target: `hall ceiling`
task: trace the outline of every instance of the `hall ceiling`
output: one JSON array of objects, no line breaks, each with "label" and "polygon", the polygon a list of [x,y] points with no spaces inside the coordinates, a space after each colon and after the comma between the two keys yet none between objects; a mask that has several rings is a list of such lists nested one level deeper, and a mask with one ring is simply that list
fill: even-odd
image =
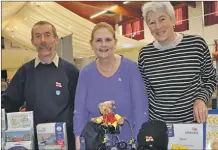
[{"label": "hall ceiling", "polygon": [[[123,1],[78,1],[74,2],[70,1],[66,2],[67,1],[58,1],[57,3],[59,4],[65,8],[94,23],[98,23],[103,21],[109,23],[113,26],[116,24],[122,25],[135,20],[142,18],[142,15],[141,8],[146,1],[131,1],[125,4],[125,2]],[[193,1],[183,1],[185,2],[177,1],[173,1],[171,2],[174,7],[179,7],[183,6],[188,5],[192,7],[195,7],[195,2]],[[94,18],[90,19],[91,16],[96,14],[106,10],[108,11]]]},{"label": "hall ceiling", "polygon": [[[72,49],[73,53],[73,57],[79,58],[93,56],[94,54],[89,43],[91,32],[94,27],[96,23],[103,21],[107,22],[114,26],[116,24],[122,25],[128,22],[141,18],[141,6],[146,2],[131,2],[124,4],[120,1],[104,1],[100,2],[92,1],[77,1],[73,2],[68,1],[50,2],[15,2],[10,1],[6,2],[2,2],[2,10],[1,8],[2,16],[2,36],[11,41],[13,41],[19,44],[26,49],[35,51],[35,49],[32,45],[31,40],[31,31],[32,27],[36,22],[41,20],[45,20],[50,22],[56,26],[59,37],[63,37],[73,33]],[[118,42],[117,49],[121,49],[125,50],[126,47],[139,47],[145,45],[146,43],[125,37],[117,33]],[[179,2],[173,1],[172,4],[176,7],[188,5],[195,7],[195,2]],[[91,16],[105,10],[108,12],[94,18],[90,19]],[[116,6],[115,8],[108,10],[111,6]]]},{"label": "hall ceiling", "polygon": [[[2,36],[10,41],[13,41],[17,43],[22,46],[22,48],[35,51],[35,49],[31,42],[31,30],[34,24],[41,20],[45,20],[51,22],[56,27],[59,38],[72,34],[73,34],[72,45],[73,57],[76,58],[87,57],[95,55],[92,49],[89,42],[91,37],[91,32],[95,25],[96,24],[84,18],[79,15],[72,12],[55,2],[8,2],[2,2]],[[117,46],[117,50],[123,49],[124,51],[126,47],[139,47],[145,45],[146,43],[138,41],[122,36],[117,33],[117,37],[118,41]]]}]

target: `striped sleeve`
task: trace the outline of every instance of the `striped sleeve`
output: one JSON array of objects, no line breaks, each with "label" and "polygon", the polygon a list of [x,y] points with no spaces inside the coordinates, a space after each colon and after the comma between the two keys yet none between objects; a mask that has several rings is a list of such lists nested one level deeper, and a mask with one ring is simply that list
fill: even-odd
[{"label": "striped sleeve", "polygon": [[149,80],[147,78],[145,73],[144,72],[144,66],[143,66],[145,58],[144,60],[143,56],[141,52],[143,51],[140,51],[138,59],[138,67],[143,79],[145,85],[147,90],[148,96],[150,95],[150,89],[151,91]]},{"label": "striped sleeve", "polygon": [[207,45],[204,39],[202,38],[200,38],[202,45],[202,50],[203,50],[202,54],[203,54],[201,58],[201,67],[202,81],[202,85],[200,94],[197,97],[197,99],[205,100],[203,101],[207,104],[209,102],[213,92],[215,89],[217,81],[216,77],[216,73],[215,69],[212,64],[211,62],[211,58],[209,50]]}]

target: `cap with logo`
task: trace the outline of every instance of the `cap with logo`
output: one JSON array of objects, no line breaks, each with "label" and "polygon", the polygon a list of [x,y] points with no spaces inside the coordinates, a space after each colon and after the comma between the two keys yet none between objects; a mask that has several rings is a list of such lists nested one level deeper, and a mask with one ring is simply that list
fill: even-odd
[{"label": "cap with logo", "polygon": [[157,120],[153,120],[151,121],[150,121],[143,123],[139,132],[137,136],[138,149],[142,150],[147,149],[150,147],[151,149],[166,150],[167,150],[168,144],[168,136],[167,131],[168,131],[166,123],[162,121]]}]

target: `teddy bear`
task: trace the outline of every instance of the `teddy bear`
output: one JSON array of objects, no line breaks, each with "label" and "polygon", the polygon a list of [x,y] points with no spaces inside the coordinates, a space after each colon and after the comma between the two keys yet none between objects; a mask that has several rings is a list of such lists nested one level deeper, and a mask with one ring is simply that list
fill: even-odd
[{"label": "teddy bear", "polygon": [[91,121],[97,124],[101,124],[101,125],[103,129],[109,131],[107,132],[114,134],[112,133],[119,132],[118,126],[123,124],[124,122],[124,118],[118,114],[114,114],[113,111],[113,106],[115,103],[115,101],[113,100],[109,101],[106,101],[99,104],[98,107],[101,114],[101,116],[94,118],[91,119]]}]

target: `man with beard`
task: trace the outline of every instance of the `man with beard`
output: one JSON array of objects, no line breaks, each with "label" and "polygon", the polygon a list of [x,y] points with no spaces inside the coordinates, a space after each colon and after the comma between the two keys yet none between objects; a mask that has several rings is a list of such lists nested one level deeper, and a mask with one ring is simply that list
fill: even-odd
[{"label": "man with beard", "polygon": [[[34,120],[35,126],[40,123],[57,122],[66,122],[67,127],[68,145],[68,149],[71,150],[75,149],[74,147],[73,122],[74,100],[75,95],[75,91],[79,74],[79,70],[72,64],[59,57],[55,51],[58,41],[58,37],[55,26],[50,23],[46,21],[39,21],[33,26],[31,34],[32,36],[31,40],[32,44],[37,48],[38,56],[34,59],[20,67],[14,76],[5,92],[2,95],[2,105],[6,112],[17,112],[21,106],[25,103],[26,107],[26,111],[34,111]],[[36,145],[35,145],[37,150],[37,143]]]}]

